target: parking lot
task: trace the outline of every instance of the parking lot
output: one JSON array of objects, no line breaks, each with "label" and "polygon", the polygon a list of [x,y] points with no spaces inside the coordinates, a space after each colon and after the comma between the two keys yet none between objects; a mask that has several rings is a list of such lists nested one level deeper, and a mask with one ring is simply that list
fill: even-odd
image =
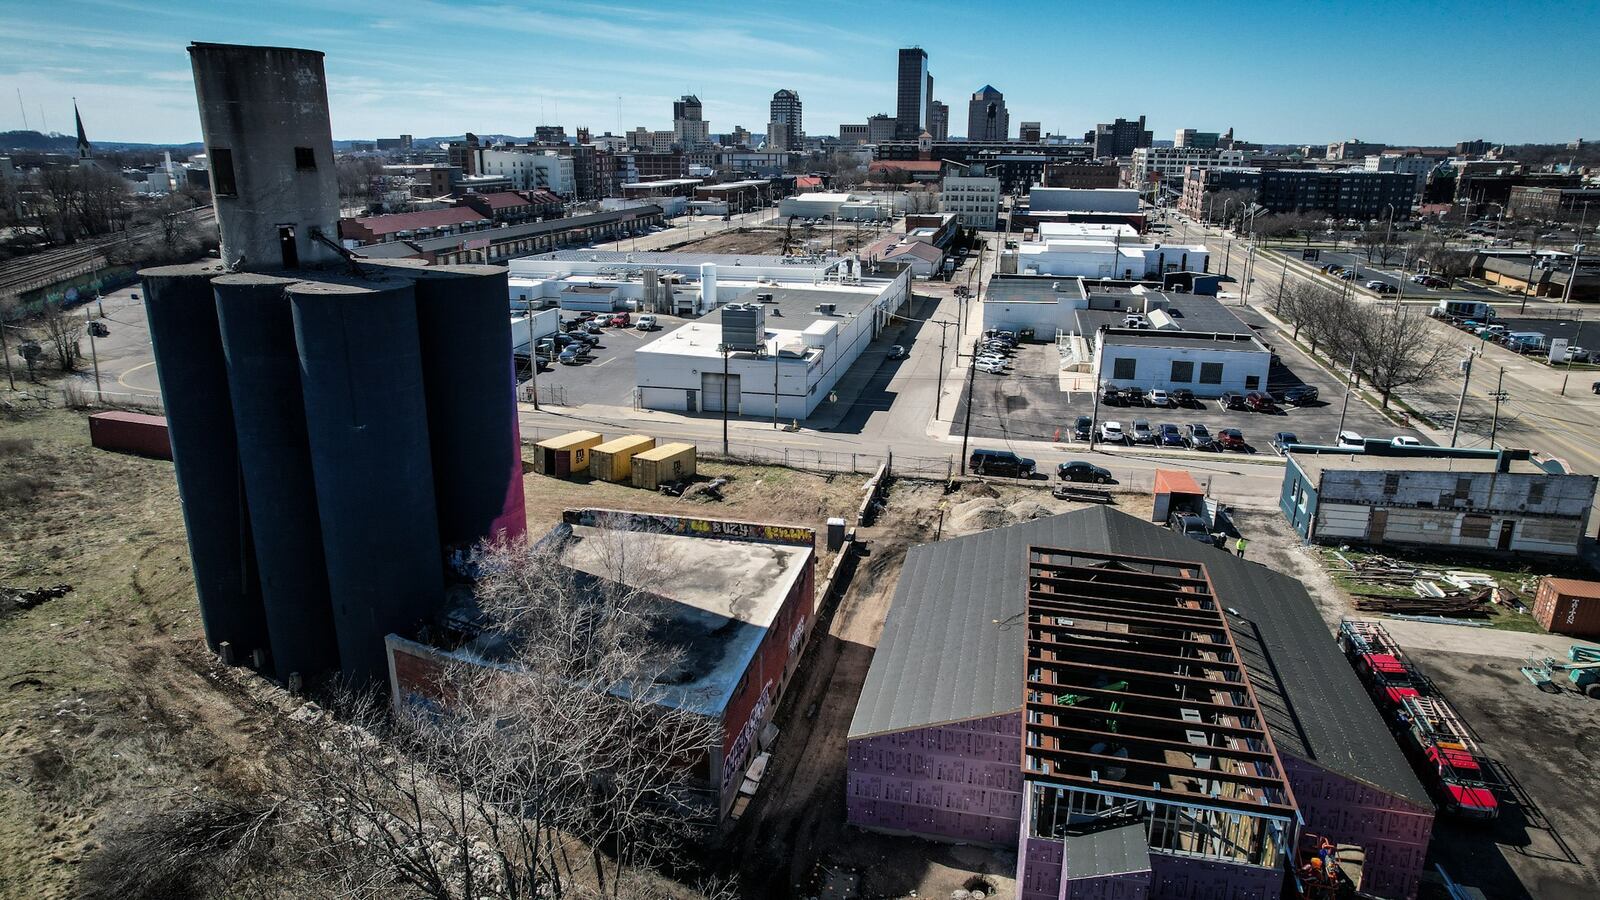
[{"label": "parking lot", "polygon": [[[1274,413],[1222,409],[1216,399],[1201,399],[1189,408],[1163,408],[1102,404],[1099,409],[1099,421],[1117,421],[1129,432],[1136,420],[1147,420],[1157,431],[1162,423],[1206,425],[1213,435],[1227,427],[1241,430],[1249,452],[1273,453],[1269,443],[1278,431],[1293,432],[1302,443],[1334,443],[1338,431],[1344,390],[1341,380],[1329,374],[1286,341],[1269,341],[1281,357],[1269,374],[1268,390],[1275,393],[1303,383],[1318,388],[1319,399],[1301,406],[1280,405]],[[1093,396],[1088,392],[1063,392],[1060,388],[1057,350],[1053,344],[1029,344],[1018,348],[1005,374],[977,373],[972,386],[971,437],[994,440],[1071,440],[1074,420],[1081,415],[1095,416]],[[1351,397],[1343,428],[1369,437],[1420,436],[1393,424],[1358,398]],[[1243,311],[1242,317],[1257,329],[1266,324],[1252,311]],[[963,423],[967,412],[965,395],[954,420]]]},{"label": "parking lot", "polygon": [[[600,343],[577,366],[556,362],[541,370],[538,376],[538,390],[541,403],[562,406],[598,405],[633,407],[636,382],[633,353],[644,344],[692,319],[656,313],[660,328],[647,332],[630,327],[606,327],[598,335]],[[575,319],[579,313],[562,310],[562,320]]]}]

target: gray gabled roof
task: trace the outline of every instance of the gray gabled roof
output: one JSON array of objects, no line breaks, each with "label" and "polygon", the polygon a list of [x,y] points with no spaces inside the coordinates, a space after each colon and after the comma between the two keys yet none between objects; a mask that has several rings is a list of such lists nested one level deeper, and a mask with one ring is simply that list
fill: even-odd
[{"label": "gray gabled roof", "polygon": [[1021,708],[1024,659],[1025,570],[1030,546],[1099,551],[1205,564],[1220,604],[1230,612],[1229,623],[1278,750],[1423,805],[1431,803],[1300,581],[1106,507],[1094,507],[913,548],[907,554],[889,615],[850,728],[850,739],[1000,714]]}]

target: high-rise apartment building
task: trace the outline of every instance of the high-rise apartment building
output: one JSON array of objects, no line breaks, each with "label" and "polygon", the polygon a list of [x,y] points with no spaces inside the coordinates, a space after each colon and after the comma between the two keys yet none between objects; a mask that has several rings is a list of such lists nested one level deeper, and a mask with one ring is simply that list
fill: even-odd
[{"label": "high-rise apartment building", "polygon": [[949,137],[949,106],[941,101],[935,101],[930,104],[930,125],[928,131],[934,141],[947,141]]},{"label": "high-rise apartment building", "polygon": [[895,140],[898,132],[898,120],[885,114],[881,113],[869,118],[867,122],[867,142],[874,144]]},{"label": "high-rise apartment building", "polygon": [[769,128],[767,138],[769,148],[787,150],[799,150],[803,148],[802,103],[797,93],[788,89],[781,89],[774,94],[770,104]]},{"label": "high-rise apartment building", "polygon": [[1019,140],[1025,143],[1040,143],[1042,135],[1042,128],[1040,122],[1025,122],[1020,123],[1019,130]]},{"label": "high-rise apartment building", "polygon": [[927,53],[919,47],[900,49],[898,57],[897,100],[894,139],[915,141],[924,129],[927,120],[930,89]]},{"label": "high-rise apartment building", "polygon": [[972,95],[970,99],[966,140],[971,141],[1006,141],[1009,133],[1009,116],[1002,93],[990,85],[986,85]]},{"label": "high-rise apartment building", "polygon": [[1141,115],[1137,120],[1126,120],[1119,117],[1112,122],[1098,124],[1095,130],[1085,134],[1085,141],[1094,146],[1094,153],[1097,158],[1131,156],[1135,149],[1152,147],[1154,134],[1145,128],[1145,117]]},{"label": "high-rise apartment building", "polygon": [[840,124],[839,129],[839,136],[841,144],[848,146],[868,143],[868,124]]},{"label": "high-rise apartment building", "polygon": [[687,151],[702,149],[709,146],[709,124],[703,118],[703,109],[701,101],[695,95],[685,95],[673,104],[674,143]]},{"label": "high-rise apartment building", "polygon": [[1174,147],[1179,148],[1193,148],[1205,150],[1217,149],[1221,138],[1220,133],[1201,132],[1191,128],[1179,129],[1175,132]]}]

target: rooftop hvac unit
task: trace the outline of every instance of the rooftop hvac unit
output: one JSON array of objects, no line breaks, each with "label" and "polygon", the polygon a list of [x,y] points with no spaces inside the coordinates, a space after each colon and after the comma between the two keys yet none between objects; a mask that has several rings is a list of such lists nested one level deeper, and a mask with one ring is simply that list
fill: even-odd
[{"label": "rooftop hvac unit", "polygon": [[769,292],[762,293],[758,293],[756,296],[757,301],[764,304],[776,302],[773,294]]},{"label": "rooftop hvac unit", "polygon": [[836,303],[818,303],[815,308],[816,312],[823,315],[836,315]]},{"label": "rooftop hvac unit", "polygon": [[728,349],[750,351],[760,349],[764,344],[765,330],[764,326],[765,310],[760,304],[748,303],[734,303],[725,305],[721,310],[722,333],[722,342]]}]

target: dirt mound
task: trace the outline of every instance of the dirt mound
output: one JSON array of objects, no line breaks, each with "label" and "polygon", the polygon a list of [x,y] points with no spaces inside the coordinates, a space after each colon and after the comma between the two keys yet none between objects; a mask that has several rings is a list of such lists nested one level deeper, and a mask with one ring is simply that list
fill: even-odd
[{"label": "dirt mound", "polygon": [[1026,499],[1017,502],[1006,508],[1007,515],[1014,522],[1023,522],[1054,515],[1056,511],[1038,502]]}]

